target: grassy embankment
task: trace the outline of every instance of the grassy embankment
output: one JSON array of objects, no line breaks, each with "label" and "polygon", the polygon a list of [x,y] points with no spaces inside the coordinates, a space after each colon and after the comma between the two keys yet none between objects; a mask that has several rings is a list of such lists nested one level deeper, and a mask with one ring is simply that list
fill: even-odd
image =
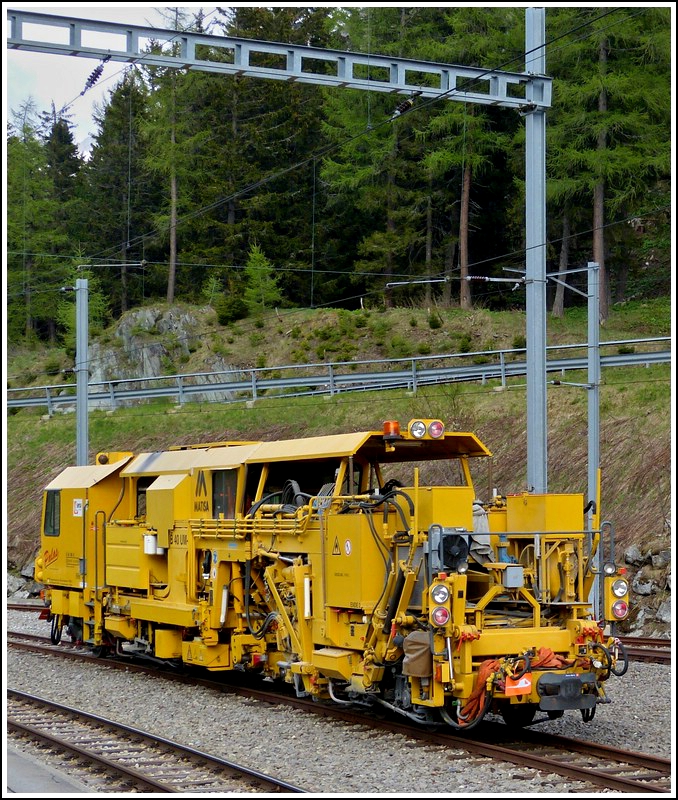
[{"label": "grassy embankment", "polygon": [[[250,408],[243,402],[224,404],[188,404],[178,409],[170,403],[146,404],[109,413],[95,410],[89,413],[90,454],[109,449],[150,451],[180,444],[229,439],[268,439],[381,428],[383,420],[395,418],[403,423],[413,416],[438,417],[456,429],[476,432],[495,455],[477,470],[477,495],[487,497],[494,486],[504,493],[520,492],[526,484],[526,399],[524,379],[515,379],[501,392],[499,382],[424,387],[414,395],[402,391],[346,394],[336,397],[260,399]],[[521,312],[441,311],[441,326],[430,325],[432,315],[425,309],[401,309],[385,312],[292,312],[257,323],[247,321],[223,328],[207,314],[204,322],[206,331],[187,359],[167,369],[185,373],[199,368],[205,348],[221,347],[238,365],[267,367],[307,361],[391,358],[459,351],[460,343],[469,352],[524,346],[525,317]],[[669,366],[604,369],[600,394],[600,444],[603,517],[614,522],[618,542],[658,548],[671,546],[665,520],[670,514],[671,468],[671,371]],[[7,479],[8,561],[19,565],[32,556],[37,542],[41,488],[64,467],[75,461],[75,414],[56,414],[46,420],[39,411],[23,410],[7,417]],[[548,386],[548,487],[550,491],[587,492],[587,392],[579,387]],[[670,301],[659,300],[616,307],[601,334],[602,342],[670,334]],[[67,358],[62,350],[14,353],[8,366],[13,386],[56,382],[44,374]],[[586,341],[586,310],[574,309],[561,320],[548,319],[548,345]],[[586,383],[586,373],[568,374],[563,380],[573,383]]]}]

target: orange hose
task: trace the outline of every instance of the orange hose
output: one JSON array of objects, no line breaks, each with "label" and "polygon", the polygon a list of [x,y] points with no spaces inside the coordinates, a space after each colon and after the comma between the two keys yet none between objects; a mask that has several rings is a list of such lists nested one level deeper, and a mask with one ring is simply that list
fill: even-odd
[{"label": "orange hose", "polygon": [[548,667],[563,668],[572,666],[574,662],[554,653],[550,648],[542,647],[539,650],[535,658],[531,659],[531,669]]},{"label": "orange hose", "polygon": [[468,724],[474,720],[480,712],[485,700],[486,686],[487,680],[492,672],[496,671],[499,666],[499,661],[494,659],[488,659],[481,663],[477,674],[474,688],[467,702],[457,715],[462,725]]}]

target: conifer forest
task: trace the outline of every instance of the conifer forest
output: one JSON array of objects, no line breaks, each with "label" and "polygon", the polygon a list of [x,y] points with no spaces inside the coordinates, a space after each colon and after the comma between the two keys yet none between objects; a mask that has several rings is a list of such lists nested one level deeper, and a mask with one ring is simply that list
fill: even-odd
[{"label": "conifer forest", "polygon": [[[96,134],[90,151],[80,152],[67,109],[40,109],[29,99],[9,112],[6,137],[7,329],[9,343],[59,343],[73,325],[73,299],[59,290],[77,277],[89,278],[91,330],[103,329],[127,311],[150,302],[212,303],[223,324],[275,308],[370,307],[424,304],[501,309],[524,306],[524,289],[507,282],[467,281],[464,276],[508,278],[525,268],[525,121],[515,109],[290,82],[148,66],[142,60],[122,67],[96,116]],[[617,302],[671,293],[671,8],[639,3],[629,7],[547,7],[546,12],[546,75],[553,80],[552,104],[546,114],[547,272],[571,270],[596,259],[601,265],[601,317]],[[238,7],[205,12],[168,8],[166,28],[519,72],[525,71],[525,9],[500,6]],[[554,281],[546,293],[550,314],[587,300]],[[571,279],[586,287],[586,273]]]}]

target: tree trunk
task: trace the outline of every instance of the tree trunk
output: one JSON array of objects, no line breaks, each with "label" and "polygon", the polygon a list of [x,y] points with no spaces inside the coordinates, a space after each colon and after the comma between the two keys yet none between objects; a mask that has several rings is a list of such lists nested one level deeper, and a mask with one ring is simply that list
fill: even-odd
[{"label": "tree trunk", "polygon": [[468,273],[468,245],[469,223],[470,192],[471,182],[471,168],[468,164],[464,169],[462,184],[462,191],[460,217],[459,240],[460,266],[460,308],[467,310],[472,309],[472,304],[470,284],[467,279]]},{"label": "tree trunk", "polygon": [[[605,262],[605,235],[604,231],[605,219],[604,212],[605,190],[605,180],[601,177],[594,186],[593,210],[593,259],[599,266],[600,316],[601,323],[605,322],[609,315],[609,282]],[[605,39],[600,45],[599,53],[600,76],[605,77],[607,60],[607,43]],[[607,111],[607,95],[604,86],[599,93],[598,102],[598,109],[602,118]],[[606,147],[607,139],[606,130],[602,124],[597,141],[597,151],[602,154]]]},{"label": "tree trunk", "polygon": [[[559,274],[558,276],[561,281],[565,279],[564,273],[567,269],[569,260],[570,238],[570,220],[567,208],[563,211],[562,226],[562,239],[559,260]],[[552,310],[552,317],[562,318],[564,311],[564,296],[565,286],[561,283],[557,283],[555,295]]]},{"label": "tree trunk", "polygon": [[[432,201],[430,193],[427,199],[426,220],[425,268],[426,278],[430,281],[432,277]],[[432,293],[431,282],[425,283],[425,302],[428,308],[431,303]]]},{"label": "tree trunk", "polygon": [[[172,305],[175,295],[177,251],[176,231],[177,225],[177,184],[175,160],[176,156],[176,129],[175,106],[173,107],[170,123],[171,153],[170,196],[170,215],[169,238],[170,251],[169,258],[169,269],[167,289],[167,302]],[[176,96],[174,92],[174,103],[176,100]]]},{"label": "tree trunk", "polygon": [[[172,305],[175,295],[176,270],[177,256],[177,239],[176,235],[177,221],[177,187],[176,172],[173,164],[170,182],[171,199],[170,204],[170,245],[169,270],[167,292],[167,302]],[[172,140],[174,145],[174,128],[172,131]]]}]

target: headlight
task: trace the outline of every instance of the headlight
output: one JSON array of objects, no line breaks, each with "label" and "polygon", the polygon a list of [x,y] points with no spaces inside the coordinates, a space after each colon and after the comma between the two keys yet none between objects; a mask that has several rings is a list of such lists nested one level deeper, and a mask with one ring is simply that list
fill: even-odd
[{"label": "headlight", "polygon": [[444,433],[445,429],[444,425],[441,421],[435,420],[430,423],[428,428],[428,432],[431,437],[435,439],[440,438]]},{"label": "headlight", "polygon": [[446,607],[442,606],[438,606],[433,609],[431,614],[431,618],[434,624],[438,626],[444,626],[449,622],[450,618],[450,612]]},{"label": "headlight", "polygon": [[617,579],[612,585],[612,591],[615,596],[620,598],[626,595],[629,589],[627,581],[623,579]]},{"label": "headlight", "polygon": [[616,570],[616,565],[612,562],[608,562],[604,564],[603,569],[604,574],[608,575],[612,575],[615,574]]},{"label": "headlight", "polygon": [[431,596],[433,600],[436,604],[442,604],[448,601],[450,594],[449,590],[447,586],[443,584],[437,584],[432,588],[431,592]]},{"label": "headlight", "polygon": [[613,603],[612,608],[612,613],[616,619],[622,619],[626,617],[628,613],[628,604],[622,600],[618,600]]},{"label": "headlight", "polygon": [[410,434],[414,437],[419,439],[424,437],[426,433],[426,426],[424,422],[417,420],[419,421],[412,422],[410,426]]}]

